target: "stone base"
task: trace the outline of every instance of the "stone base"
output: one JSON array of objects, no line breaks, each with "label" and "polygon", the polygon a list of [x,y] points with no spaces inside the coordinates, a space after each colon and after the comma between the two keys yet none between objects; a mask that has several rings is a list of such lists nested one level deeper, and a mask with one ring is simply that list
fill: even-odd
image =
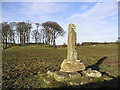
[{"label": "stone base", "polygon": [[90,68],[87,70],[82,72],[87,76],[90,77],[94,77],[98,78],[102,77],[102,75],[99,71],[95,70],[93,70]]},{"label": "stone base", "polygon": [[55,72],[54,75],[55,80],[60,81],[58,82],[62,81],[69,80],[81,77],[81,75],[79,73],[75,72]]},{"label": "stone base", "polygon": [[62,61],[60,72],[74,72],[81,71],[85,70],[85,65],[80,61],[82,60],[77,60],[69,59],[71,60],[65,59],[64,59],[63,63]]}]

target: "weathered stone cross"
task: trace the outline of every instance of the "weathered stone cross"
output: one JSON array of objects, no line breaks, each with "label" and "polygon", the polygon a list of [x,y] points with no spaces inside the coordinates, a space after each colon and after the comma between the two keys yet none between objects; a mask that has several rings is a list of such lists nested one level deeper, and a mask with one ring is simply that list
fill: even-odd
[{"label": "weathered stone cross", "polygon": [[73,24],[69,24],[68,35],[68,46],[67,59],[69,60],[70,59],[74,59],[72,58],[77,59],[77,54],[75,44],[76,46],[76,34],[75,25]]},{"label": "weathered stone cross", "polygon": [[67,53],[67,59],[64,59],[61,65],[60,71],[59,72],[55,72],[53,73],[49,71],[48,74],[49,75],[51,75],[52,77],[52,74],[57,81],[62,81],[69,80],[81,77],[81,74],[76,71],[83,71],[83,73],[90,77],[101,77],[102,75],[101,73],[95,70],[89,69],[87,71],[85,70],[85,66],[82,62],[82,61],[77,59],[76,43],[76,28],[74,24],[69,24],[68,31],[68,41],[67,50],[68,48]]},{"label": "weathered stone cross", "polygon": [[77,59],[76,43],[76,28],[74,24],[69,24],[68,31],[68,41],[67,50],[68,48],[67,55],[67,59],[63,59],[65,60],[62,62],[60,71],[63,72],[74,72],[81,71],[85,69],[85,65],[81,62],[82,61]]}]

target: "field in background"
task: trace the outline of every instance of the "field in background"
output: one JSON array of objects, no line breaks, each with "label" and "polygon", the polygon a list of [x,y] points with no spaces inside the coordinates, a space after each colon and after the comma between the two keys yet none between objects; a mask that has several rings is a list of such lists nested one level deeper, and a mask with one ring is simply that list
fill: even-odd
[{"label": "field in background", "polygon": [[[44,82],[43,78],[46,77],[46,73],[48,70],[55,71],[59,71],[60,67],[61,64],[64,59],[66,59],[67,55],[67,47],[51,48],[53,47],[46,47],[42,45],[28,45],[26,46],[13,46],[9,48],[2,51],[2,56],[3,72],[2,77],[3,81],[2,82],[3,88],[21,88],[19,87],[26,88],[31,88],[29,87],[36,88],[49,88],[66,86],[68,84],[65,82],[58,82],[53,79],[52,78],[52,82],[50,85],[46,85]],[[98,45],[94,46],[95,45],[87,46],[77,46],[78,59],[82,60],[86,67],[86,68],[90,68],[98,70],[101,72],[102,72],[103,76],[107,76],[113,78],[119,77],[118,76],[118,45],[116,44],[100,44],[102,45]],[[102,79],[101,79],[101,80],[105,81]]]}]

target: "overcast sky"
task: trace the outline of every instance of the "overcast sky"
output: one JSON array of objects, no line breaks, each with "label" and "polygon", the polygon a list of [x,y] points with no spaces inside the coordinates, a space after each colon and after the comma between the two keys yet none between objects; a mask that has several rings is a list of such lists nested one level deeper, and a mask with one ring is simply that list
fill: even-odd
[{"label": "overcast sky", "polygon": [[[116,41],[118,36],[118,6],[117,2],[2,2],[2,21],[12,22],[15,21],[17,22],[20,21],[32,20],[30,21],[35,22],[42,23],[48,21],[54,21],[61,25],[61,27],[65,30],[66,34],[62,37],[58,38],[56,41],[57,44],[60,44],[67,43],[68,24],[70,23],[74,23],[76,25],[77,37],[77,43],[81,43],[87,41],[101,42],[110,41]],[[32,42],[32,39],[31,40]]]}]

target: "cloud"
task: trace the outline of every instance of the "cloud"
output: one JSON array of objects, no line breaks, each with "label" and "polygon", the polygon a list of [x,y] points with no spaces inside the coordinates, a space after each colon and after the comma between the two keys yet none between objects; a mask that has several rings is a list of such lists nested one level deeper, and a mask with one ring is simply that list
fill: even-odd
[{"label": "cloud", "polygon": [[81,13],[83,14],[77,13],[73,14],[70,18],[67,19],[70,20],[78,21],[78,19],[83,20],[81,19],[86,19],[88,21],[89,20],[90,21],[95,20],[99,20],[103,19],[107,17],[109,17],[113,15],[116,15],[118,13],[116,12],[118,8],[117,7],[116,3],[97,3],[94,7],[89,10],[85,11],[87,12]]},{"label": "cloud", "polygon": [[64,12],[64,11],[68,5],[66,4],[57,3],[53,3],[49,2],[50,3],[40,2],[36,2],[32,3],[28,4],[30,3],[22,3],[22,7],[24,7],[24,9],[19,11],[25,15],[23,16],[26,16],[33,20],[37,19],[36,18],[42,21],[45,20],[43,21],[47,20],[51,20],[52,19],[54,14]]},{"label": "cloud", "polygon": [[26,7],[29,9],[26,9],[31,11],[28,11],[32,14],[36,14],[36,13],[40,15],[53,13],[60,12],[63,10],[65,10],[63,9],[67,6],[65,5],[60,4],[56,3],[58,4],[54,3],[41,3],[41,4],[36,2],[31,4],[30,3],[29,7]]},{"label": "cloud", "polygon": [[[14,18],[17,18],[18,21],[23,20],[29,20],[27,19],[34,21],[32,22],[36,21],[40,21],[38,22],[49,20],[53,20],[54,18],[55,16],[56,18],[56,13],[63,13],[66,9],[68,6],[69,5],[61,3],[57,3],[47,2],[49,3],[43,2],[22,2],[18,3],[19,2],[15,3],[4,3],[3,6],[4,4],[3,16],[7,18],[2,18],[4,19],[3,20],[9,19],[11,22],[10,18],[12,18],[14,21]],[[9,6],[7,8],[7,10],[5,6]],[[19,18],[16,17],[20,16],[19,17]],[[9,7],[9,11],[8,9]]]},{"label": "cloud", "polygon": [[[117,3],[96,3],[95,6],[89,9],[88,9],[83,13],[75,13],[65,20],[69,21],[67,22],[72,22],[76,24],[77,28],[77,32],[78,40],[79,42],[86,41],[103,41],[105,40],[112,41],[117,39],[118,28],[117,23],[118,23],[117,20],[118,11],[117,13],[118,6],[117,8]],[[110,19],[114,19],[114,23],[112,20]],[[115,19],[116,17],[116,21]]]},{"label": "cloud", "polygon": [[80,8],[81,11],[83,11],[88,8],[88,5],[82,5]]}]

